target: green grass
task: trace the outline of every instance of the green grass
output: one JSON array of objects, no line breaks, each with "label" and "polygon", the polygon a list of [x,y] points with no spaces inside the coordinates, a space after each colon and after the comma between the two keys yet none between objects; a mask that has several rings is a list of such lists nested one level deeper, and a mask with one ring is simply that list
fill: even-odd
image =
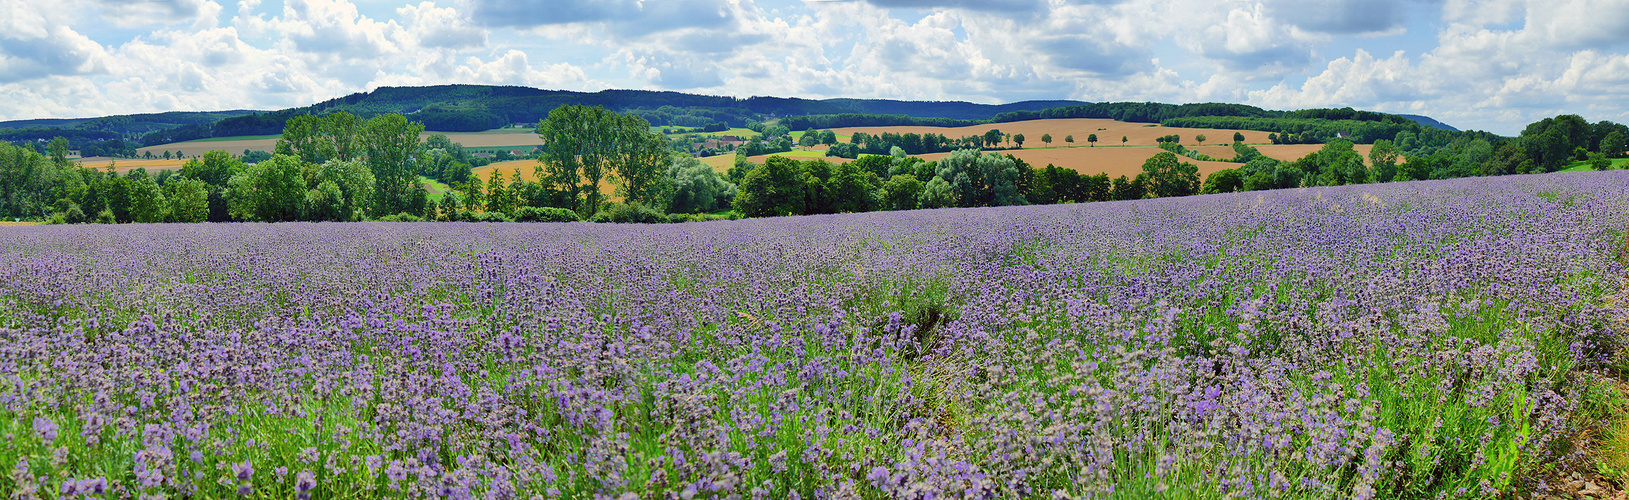
[{"label": "green grass", "polygon": [[[1560,171],[1564,172],[1571,172],[1594,171],[1587,161],[1578,161],[1570,164],[1565,168]],[[1629,158],[1619,158],[1611,160],[1612,169],[1622,169],[1629,168]]]},{"label": "green grass", "polygon": [[426,190],[429,194],[430,201],[439,203],[444,195],[444,194],[452,191],[452,188],[446,184],[426,177],[420,176],[419,181],[424,185]]}]

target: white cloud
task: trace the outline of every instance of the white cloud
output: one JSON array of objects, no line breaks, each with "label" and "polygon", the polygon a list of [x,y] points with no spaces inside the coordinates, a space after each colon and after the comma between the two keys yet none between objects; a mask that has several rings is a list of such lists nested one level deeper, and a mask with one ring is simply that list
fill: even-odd
[{"label": "white cloud", "polygon": [[420,47],[433,48],[466,49],[480,48],[486,46],[488,39],[487,30],[475,26],[455,9],[450,7],[442,8],[431,2],[423,2],[417,5],[404,6],[396,10],[410,28],[412,36]]}]

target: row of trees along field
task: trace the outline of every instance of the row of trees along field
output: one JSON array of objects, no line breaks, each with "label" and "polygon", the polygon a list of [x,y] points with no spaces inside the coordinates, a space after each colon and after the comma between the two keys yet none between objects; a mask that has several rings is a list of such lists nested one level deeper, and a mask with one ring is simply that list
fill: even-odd
[{"label": "row of trees along field", "polygon": [[[460,160],[459,146],[443,137],[419,141],[423,125],[392,114],[364,120],[344,112],[290,119],[273,157],[250,165],[217,150],[189,162],[178,172],[133,170],[124,175],[79,167],[68,160],[66,141],[53,141],[46,155],[29,148],[0,143],[0,215],[69,222],[352,220],[375,218],[451,220],[571,220],[642,221],[695,220],[699,214],[756,216],[1103,201],[1282,188],[1557,171],[1578,160],[1604,170],[1625,153],[1625,127],[1609,122],[1589,123],[1572,114],[1531,123],[1519,137],[1490,139],[1474,134],[1400,132],[1394,140],[1378,139],[1366,159],[1349,141],[1337,140],[1296,161],[1277,161],[1234,138],[1236,168],[1217,171],[1202,181],[1178,135],[1161,138],[1163,151],[1146,161],[1138,176],[1087,175],[1050,165],[1038,169],[1013,156],[961,148],[940,161],[925,161],[892,144],[888,155],[863,155],[846,164],[774,156],[760,166],[740,156],[724,176],[689,155],[677,152],[638,115],[622,115],[596,107],[566,106],[555,109],[536,129],[545,145],[529,181],[513,170],[476,178]],[[418,176],[445,180],[455,189],[432,203]],[[986,144],[1023,140],[992,130]],[[803,137],[823,143],[835,137],[813,130]]]}]

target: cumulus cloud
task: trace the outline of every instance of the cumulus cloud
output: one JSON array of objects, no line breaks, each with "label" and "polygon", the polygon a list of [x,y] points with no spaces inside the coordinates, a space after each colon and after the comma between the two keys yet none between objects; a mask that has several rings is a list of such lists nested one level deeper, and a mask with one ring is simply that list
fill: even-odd
[{"label": "cumulus cloud", "polygon": [[467,49],[483,47],[487,44],[488,38],[487,30],[474,25],[455,9],[438,7],[432,2],[423,2],[417,5],[410,5],[397,9],[397,13],[406,21],[419,47],[434,48]]},{"label": "cumulus cloud", "polygon": [[52,76],[89,75],[104,72],[108,55],[103,47],[67,25],[59,12],[51,12],[49,6],[19,1],[6,1],[0,6],[0,52],[0,83],[24,82]]},{"label": "cumulus cloud", "polygon": [[273,108],[300,105],[385,85],[479,83],[591,90],[614,86],[747,96],[851,97],[1008,102],[1027,99],[1247,102],[1272,108],[1339,106],[1426,114],[1465,127],[1514,132],[1522,122],[1561,112],[1584,113],[1592,119],[1624,119],[1629,108],[1629,4],[1618,0],[871,0],[829,1],[763,0],[409,0],[391,8],[345,0],[67,0],[53,3],[0,0],[0,118],[71,116],[184,109]]}]

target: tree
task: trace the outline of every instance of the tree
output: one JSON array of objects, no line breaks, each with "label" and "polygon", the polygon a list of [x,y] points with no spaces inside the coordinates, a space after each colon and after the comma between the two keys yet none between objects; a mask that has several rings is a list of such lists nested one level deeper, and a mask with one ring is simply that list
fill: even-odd
[{"label": "tree", "polygon": [[1245,136],[1240,132],[1235,132],[1233,135],[1233,142],[1237,143],[1241,143],[1245,140]]},{"label": "tree", "polygon": [[224,186],[231,177],[241,172],[244,167],[243,163],[226,152],[218,150],[212,150],[204,153],[201,159],[188,160],[183,166],[180,173],[183,177],[200,180],[211,186]]},{"label": "tree", "polygon": [[1128,142],[1128,137],[1126,136],[1122,136],[1122,141],[1123,145]]},{"label": "tree", "polygon": [[344,196],[337,184],[331,181],[323,181],[315,188],[307,191],[305,199],[306,206],[304,216],[306,220],[323,221],[341,221],[346,220],[347,216],[344,212]]},{"label": "tree", "polygon": [[486,211],[491,212],[507,213],[514,208],[509,189],[499,169],[494,168],[491,173],[486,184]]},{"label": "tree", "polygon": [[720,178],[713,168],[688,155],[681,155],[674,158],[666,173],[672,187],[672,194],[668,205],[670,213],[704,213],[727,208],[736,196],[737,188],[727,180]]},{"label": "tree", "polygon": [[186,223],[203,222],[209,218],[209,196],[210,186],[202,180],[187,178],[172,180],[164,185],[169,206],[167,210],[168,216],[168,221]]},{"label": "tree", "polygon": [[819,144],[819,132],[812,128],[811,128],[803,132],[798,141],[799,146],[806,148],[809,148]]},{"label": "tree", "polygon": [[131,216],[135,223],[149,223],[164,222],[169,210],[169,206],[162,189],[151,176],[141,175],[133,179],[130,188]]},{"label": "tree", "polygon": [[1095,147],[1095,143],[1098,142],[1098,138],[1094,132],[1087,137],[1087,141],[1091,147]]},{"label": "tree", "polygon": [[829,191],[834,201],[836,211],[840,213],[853,213],[873,211],[879,207],[881,201],[877,194],[879,179],[875,174],[851,162],[837,166],[829,182]]},{"label": "tree", "polygon": [[834,145],[838,143],[837,135],[832,130],[821,130],[819,140],[821,144],[829,146]]},{"label": "tree", "polygon": [[1019,133],[1012,136],[1012,140],[1016,144],[1018,148],[1022,148],[1023,144],[1025,141],[1025,137],[1023,133]]},{"label": "tree", "polygon": [[52,163],[58,166],[64,166],[68,165],[68,156],[70,152],[70,145],[69,140],[61,136],[57,136],[50,140],[47,146],[47,150]]},{"label": "tree", "polygon": [[[373,190],[376,184],[371,168],[364,162],[356,160],[348,161],[330,160],[315,169],[314,175],[307,181],[307,186],[313,189],[319,189],[323,183],[331,183],[338,191],[338,197],[334,200],[339,204],[333,211],[333,218],[323,220],[350,221],[361,220],[365,214],[366,208],[373,197]],[[334,193],[324,193],[325,197]]]},{"label": "tree", "polygon": [[1369,155],[1369,159],[1373,180],[1377,182],[1389,182],[1395,177],[1397,161],[1399,154],[1392,141],[1383,139],[1374,143]]},{"label": "tree", "polygon": [[1619,130],[1613,130],[1604,136],[1599,145],[1599,152],[1610,158],[1615,158],[1623,156],[1626,148],[1626,143],[1625,134]]},{"label": "tree", "polygon": [[918,197],[918,207],[927,209],[951,207],[956,206],[956,195],[955,190],[950,184],[942,178],[937,176],[925,183]]},{"label": "tree", "polygon": [[1198,193],[1200,188],[1200,180],[1197,167],[1191,163],[1179,161],[1176,155],[1168,151],[1162,151],[1144,162],[1143,171],[1147,176],[1148,192],[1157,197],[1165,197],[1186,196]]},{"label": "tree", "polygon": [[423,187],[418,181],[416,169],[411,167],[410,162],[419,155],[421,147],[420,136],[425,126],[421,123],[408,121],[400,114],[386,114],[367,120],[362,128],[361,145],[367,156],[367,163],[372,171],[375,181],[371,211],[376,216],[392,215],[403,212],[416,213],[422,210],[413,210],[422,195]]},{"label": "tree", "polygon": [[1198,145],[1202,146],[1207,139],[1207,138],[1204,134],[1196,135],[1195,139]]},{"label": "tree", "polygon": [[997,129],[991,129],[983,134],[984,143],[993,147],[999,145],[1005,137],[1004,133]]},{"label": "tree", "polygon": [[301,159],[286,155],[275,155],[272,159],[247,168],[243,172],[229,180],[228,201],[234,218],[242,220],[255,220],[269,222],[299,220],[305,200],[305,190],[301,172]]},{"label": "tree", "polygon": [[918,199],[924,188],[924,184],[912,174],[899,174],[894,176],[882,186],[884,204],[888,210],[911,210],[918,207]]},{"label": "tree", "polygon": [[1064,137],[1064,142],[1068,145],[1072,147],[1073,143],[1075,142],[1072,135],[1066,135],[1065,139]]},{"label": "tree", "polygon": [[759,166],[746,174],[741,183],[734,204],[735,210],[749,217],[757,217],[791,215],[800,215],[804,213],[803,202],[803,186],[800,165],[795,160],[785,157],[775,156],[767,158],[764,164]]},{"label": "tree", "polygon": [[1209,175],[1205,180],[1202,192],[1204,194],[1229,193],[1239,191],[1243,186],[1243,179],[1239,171],[1235,169],[1223,169]]},{"label": "tree", "polygon": [[650,124],[642,117],[632,113],[615,118],[614,142],[610,145],[610,166],[618,184],[616,192],[628,202],[635,202],[654,207],[664,207],[670,190],[666,170],[671,163],[666,139],[659,135],[649,132]]},{"label": "tree", "polygon": [[1048,133],[1044,133],[1040,140],[1049,147],[1052,140],[1052,136]]}]

